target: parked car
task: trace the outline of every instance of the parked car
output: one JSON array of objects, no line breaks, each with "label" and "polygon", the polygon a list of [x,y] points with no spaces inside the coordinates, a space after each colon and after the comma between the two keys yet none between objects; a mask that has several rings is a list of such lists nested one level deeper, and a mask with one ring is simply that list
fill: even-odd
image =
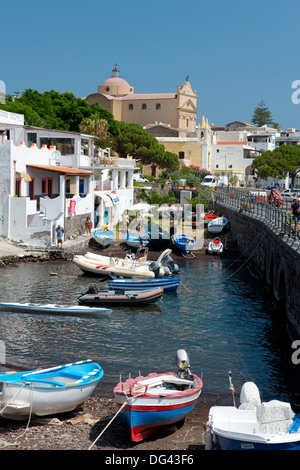
[{"label": "parked car", "polygon": [[134,173],[133,176],[133,180],[138,183],[149,183],[149,181],[146,177],[139,173]]},{"label": "parked car", "polygon": [[300,191],[296,188],[292,189],[287,189],[282,192],[281,195],[285,201],[290,201],[292,202],[296,197],[300,197]]}]

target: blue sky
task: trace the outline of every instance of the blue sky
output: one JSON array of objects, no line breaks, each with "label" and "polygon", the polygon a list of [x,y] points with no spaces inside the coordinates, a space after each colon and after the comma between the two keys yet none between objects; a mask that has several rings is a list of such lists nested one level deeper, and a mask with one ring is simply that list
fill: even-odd
[{"label": "blue sky", "polygon": [[31,88],[41,92],[52,89],[61,92],[70,91],[80,98],[96,92],[97,86],[110,76],[116,62],[121,76],[133,86],[136,93],[159,93],[176,92],[178,85],[184,84],[187,74],[198,98],[198,123],[203,115],[212,123],[223,125],[234,120],[250,122],[255,107],[262,98],[272,113],[273,118],[283,128],[294,127],[300,130],[300,105],[292,104],[292,83],[300,78],[299,52],[300,41],[299,26],[300,0],[265,0],[246,2],[235,0],[199,0],[187,2],[175,0],[154,0],[150,2],[113,0],[107,3],[102,0],[87,0],[80,2],[76,0],[26,1],[14,0],[5,5],[5,19],[1,21],[0,36],[1,46],[0,79],[5,82],[8,95]]}]

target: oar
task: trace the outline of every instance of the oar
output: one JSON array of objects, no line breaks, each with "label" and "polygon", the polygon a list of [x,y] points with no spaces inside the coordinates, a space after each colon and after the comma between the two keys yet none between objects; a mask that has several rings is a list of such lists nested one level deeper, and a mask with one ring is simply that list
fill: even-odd
[{"label": "oar", "polygon": [[38,373],[42,373],[56,370],[71,366],[76,365],[87,363],[92,361],[89,359],[81,361],[80,361],[63,365],[45,369],[37,370],[34,371],[23,375],[23,377],[30,376],[28,375],[33,375]]}]

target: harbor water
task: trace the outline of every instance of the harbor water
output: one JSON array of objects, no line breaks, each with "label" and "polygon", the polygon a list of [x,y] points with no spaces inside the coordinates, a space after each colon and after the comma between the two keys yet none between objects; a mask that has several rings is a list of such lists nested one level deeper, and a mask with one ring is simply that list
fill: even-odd
[{"label": "harbor water", "polygon": [[[114,307],[110,315],[74,315],[0,312],[0,339],[5,348],[5,366],[24,370],[58,365],[88,358],[101,364],[104,370],[103,383],[112,390],[120,378],[153,372],[176,370],[175,355],[177,349],[185,349],[189,355],[192,372],[203,376],[204,385],[203,393],[231,396],[228,387],[228,371],[232,371],[232,380],[237,393],[245,381],[255,381],[264,400],[278,399],[300,404],[299,367],[292,362],[292,342],[287,335],[284,323],[265,293],[264,282],[253,277],[241,260],[221,259],[209,256],[197,259],[179,259],[181,283],[177,291],[165,293],[159,301],[143,306]],[[16,267],[1,267],[1,301],[78,304],[78,296],[92,284],[105,287],[98,279],[83,274],[72,261],[52,262],[38,262],[19,263]]]}]

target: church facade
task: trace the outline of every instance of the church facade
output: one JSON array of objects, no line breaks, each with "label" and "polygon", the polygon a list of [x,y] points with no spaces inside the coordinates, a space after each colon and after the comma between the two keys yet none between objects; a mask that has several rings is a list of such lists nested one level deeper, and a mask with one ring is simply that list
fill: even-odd
[{"label": "church facade", "polygon": [[197,126],[197,94],[192,88],[188,77],[183,85],[177,86],[177,91],[173,93],[150,93],[136,94],[133,87],[121,77],[116,65],[110,77],[97,87],[97,92],[87,96],[86,101],[91,104],[98,104],[112,114],[116,120],[138,124],[157,138],[157,139],[167,150],[177,154],[182,164],[203,167],[202,162],[202,150],[205,150],[203,162],[207,163],[209,158],[208,154],[210,141],[209,123],[205,121],[205,129],[203,129],[203,118],[201,126]]}]

